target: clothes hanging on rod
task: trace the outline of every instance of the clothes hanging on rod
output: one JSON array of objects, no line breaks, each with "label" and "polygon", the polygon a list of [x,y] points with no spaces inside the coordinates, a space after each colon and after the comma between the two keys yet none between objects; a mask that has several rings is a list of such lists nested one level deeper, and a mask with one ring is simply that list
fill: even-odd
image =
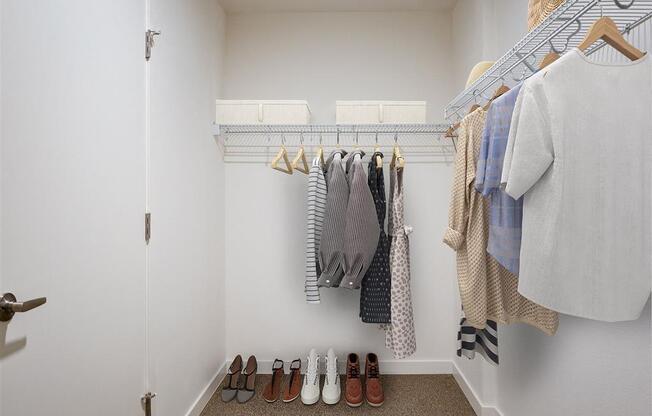
[{"label": "clothes hanging on rod", "polygon": [[486,252],[488,236],[488,203],[474,188],[477,160],[479,155],[481,138],[486,118],[486,111],[481,107],[462,119],[458,141],[458,150],[455,166],[455,172],[449,216],[449,225],[443,241],[457,252],[457,265],[459,286],[463,309],[469,324],[479,329],[484,329],[489,319],[501,324],[520,322],[530,324],[550,336],[556,332],[558,325],[558,314],[530,301],[517,292],[518,279]]},{"label": "clothes hanging on rod", "polygon": [[383,158],[383,154],[375,151],[368,166],[368,184],[374,200],[380,233],[377,247],[371,264],[361,284],[360,303],[360,315],[362,322],[368,323],[383,324],[391,323],[391,279],[389,257],[390,247],[388,238],[385,229],[385,221],[387,208],[382,163],[378,169],[376,161],[378,157]]},{"label": "clothes hanging on rod", "polygon": [[603,64],[590,61],[583,52],[574,49],[524,83],[516,105],[502,175],[508,194],[516,199],[524,195],[523,234],[520,264],[519,292],[536,302],[563,313],[605,321],[624,321],[638,318],[650,294],[650,277],[652,273],[650,224],[651,215],[652,129],[652,62],[648,56],[627,64]]},{"label": "clothes hanging on rod", "polygon": [[478,329],[468,323],[462,312],[458,333],[458,344],[457,355],[460,357],[464,356],[469,359],[474,359],[476,353],[481,354],[488,362],[499,365],[498,344],[498,326],[496,322],[491,320],[487,320],[485,328]]},{"label": "clothes hanging on rod", "polygon": [[489,108],[483,133],[477,165],[475,188],[480,194],[489,199],[489,232],[487,252],[503,266],[512,273],[518,277],[521,240],[522,212],[523,203],[522,198],[516,200],[510,196],[500,187],[503,164],[514,107],[522,84],[519,84],[494,101]]},{"label": "clothes hanging on rod", "polygon": [[362,280],[370,265],[377,247],[380,231],[378,227],[376,210],[372,194],[369,188],[367,179],[362,162],[362,157],[366,154],[361,150],[356,150],[349,155],[347,163],[349,186],[349,195],[346,213],[346,221],[344,233],[344,256],[345,274],[339,286],[351,289],[358,289]]},{"label": "clothes hanging on rod", "polygon": [[386,329],[386,347],[392,351],[394,358],[401,359],[408,357],[416,351],[416,343],[410,283],[409,235],[413,228],[404,224],[404,184],[403,177],[404,169],[397,165],[390,170],[390,194],[391,220],[389,228],[390,239],[391,305],[391,322]]},{"label": "clothes hanging on rod", "polygon": [[348,204],[349,192],[349,187],[346,174],[342,165],[342,159],[346,155],[346,151],[339,149],[332,152],[326,162],[327,170],[326,175],[328,192],[327,193],[325,216],[319,249],[319,261],[322,272],[317,285],[324,287],[338,287],[344,273],[344,234],[346,222],[345,217]]},{"label": "clothes hanging on rod", "polygon": [[307,303],[320,303],[320,295],[317,283],[319,277],[321,273],[321,268],[319,262],[319,249],[326,206],[327,190],[326,182],[320,158],[316,157],[313,161],[309,173],[307,199],[307,235],[306,240],[305,291]]}]

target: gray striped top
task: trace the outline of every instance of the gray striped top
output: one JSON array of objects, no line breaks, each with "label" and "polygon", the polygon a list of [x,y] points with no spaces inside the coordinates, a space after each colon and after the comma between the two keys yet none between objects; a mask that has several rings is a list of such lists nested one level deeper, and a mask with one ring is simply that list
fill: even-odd
[{"label": "gray striped top", "polygon": [[326,209],[319,250],[319,262],[322,272],[318,282],[318,286],[329,287],[338,286],[344,274],[344,241],[345,219],[349,195],[349,187],[345,172],[342,166],[342,160],[346,152],[340,149],[333,152],[326,161],[327,171],[326,179],[328,190],[326,201]]},{"label": "gray striped top", "polygon": [[305,277],[305,290],[307,303],[320,303],[320,296],[317,284],[318,277],[321,272],[318,261],[319,243],[320,243],[325,211],[327,194],[326,182],[322,168],[319,159],[315,159],[309,172],[308,185],[307,225],[306,248]]},{"label": "gray striped top", "polygon": [[344,263],[345,275],[340,285],[350,289],[358,289],[364,276],[372,261],[376,250],[380,233],[377,214],[373,197],[369,187],[364,167],[362,163],[363,151],[357,149],[349,157],[347,164],[349,183],[349,194],[344,235]]}]

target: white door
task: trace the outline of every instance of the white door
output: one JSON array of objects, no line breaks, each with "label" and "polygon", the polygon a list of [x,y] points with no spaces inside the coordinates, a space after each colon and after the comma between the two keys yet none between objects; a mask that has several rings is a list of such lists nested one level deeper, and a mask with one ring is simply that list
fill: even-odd
[{"label": "white door", "polygon": [[80,415],[134,416],[144,414],[139,401],[145,387],[145,252],[143,218],[145,210],[145,76],[144,45],[145,1],[127,0],[95,1],[81,0],[1,0],[1,144],[0,168],[1,222],[0,293],[13,292],[20,301],[46,295],[48,303],[29,312],[16,314],[10,322],[0,324],[0,412],[3,416]]}]

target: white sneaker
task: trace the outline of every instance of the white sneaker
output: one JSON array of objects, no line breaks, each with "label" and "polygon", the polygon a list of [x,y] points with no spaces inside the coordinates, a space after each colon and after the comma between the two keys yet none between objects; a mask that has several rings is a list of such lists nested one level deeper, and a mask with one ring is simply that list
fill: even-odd
[{"label": "white sneaker", "polygon": [[301,394],[301,400],[304,405],[311,405],[317,403],[320,397],[319,382],[319,356],[313,348],[310,352],[308,357],[307,368],[304,378]]},{"label": "white sneaker", "polygon": [[337,358],[332,348],[329,348],[326,360],[326,375],[325,382],[322,393],[322,399],[325,404],[333,405],[339,402],[341,393],[340,382],[340,378],[338,372]]}]

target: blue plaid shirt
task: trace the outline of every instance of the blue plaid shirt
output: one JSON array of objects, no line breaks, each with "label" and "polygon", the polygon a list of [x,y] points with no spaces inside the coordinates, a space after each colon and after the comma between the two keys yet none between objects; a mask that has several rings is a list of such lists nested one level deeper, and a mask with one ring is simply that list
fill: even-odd
[{"label": "blue plaid shirt", "polygon": [[515,200],[504,192],[500,186],[503,163],[509,134],[512,116],[521,85],[519,84],[492,103],[489,109],[483,133],[475,181],[475,189],[484,196],[489,198],[490,207],[489,212],[489,236],[487,252],[508,270],[518,276],[522,228],[522,221],[523,199]]}]

